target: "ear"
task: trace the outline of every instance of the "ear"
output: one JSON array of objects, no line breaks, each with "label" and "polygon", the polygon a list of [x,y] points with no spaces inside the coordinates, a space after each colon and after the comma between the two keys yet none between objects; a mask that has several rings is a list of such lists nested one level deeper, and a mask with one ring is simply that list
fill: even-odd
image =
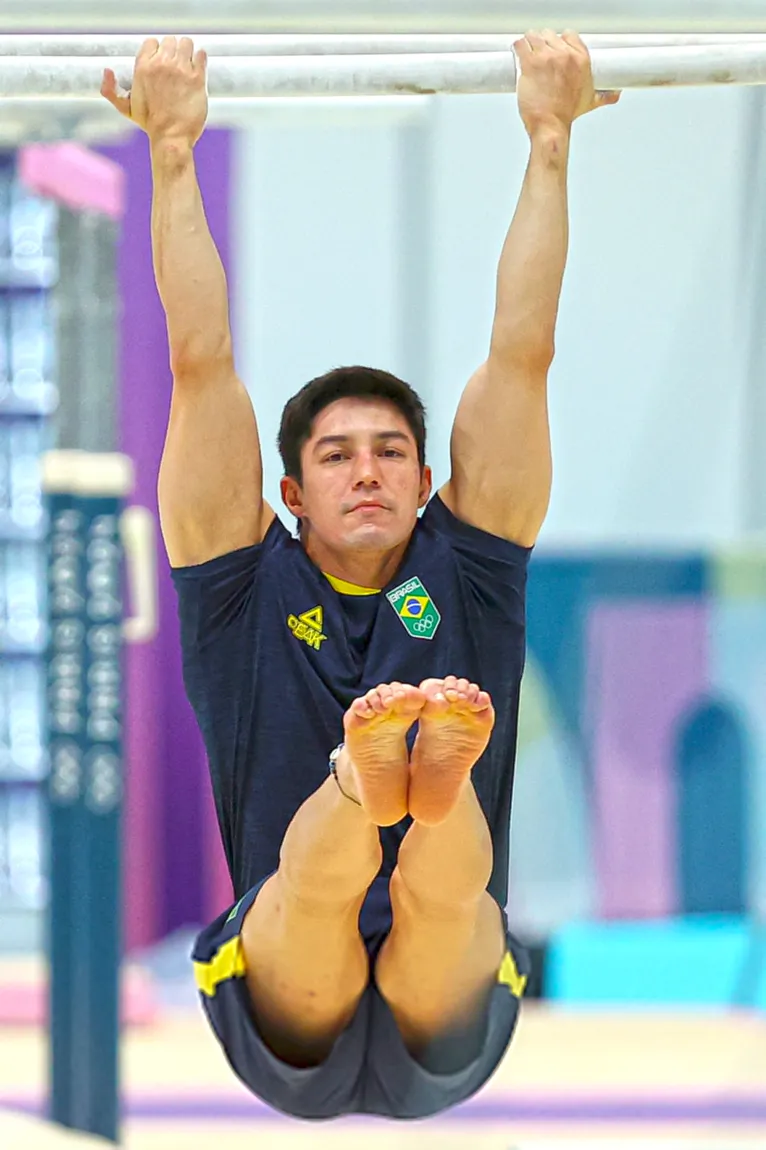
[{"label": "ear", "polygon": [[432,489],[432,470],[429,466],[425,466],[422,470],[421,485],[419,494],[418,507],[423,508],[427,503],[431,495]]},{"label": "ear", "polygon": [[302,518],[304,514],[304,508],[302,490],[299,484],[294,478],[287,476],[283,476],[280,482],[280,490],[282,499],[285,506],[292,515],[298,519]]}]

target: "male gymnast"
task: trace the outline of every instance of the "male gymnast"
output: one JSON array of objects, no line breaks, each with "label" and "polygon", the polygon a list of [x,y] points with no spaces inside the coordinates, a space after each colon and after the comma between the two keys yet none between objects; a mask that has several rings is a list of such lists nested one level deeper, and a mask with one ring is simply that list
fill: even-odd
[{"label": "male gymnast", "polygon": [[546,391],[568,244],[567,172],[572,124],[578,117],[619,97],[594,91],[589,52],[577,34],[543,31],[517,42],[519,111],[531,141],[529,165],[498,268],[496,309],[488,356],[466,386],[454,421],[450,480],[432,497],[423,406],[410,386],[384,371],[360,367],[335,369],[305,385],[284,408],[279,436],[282,500],[300,528],[293,538],[263,499],[260,444],[250,397],[235,371],[224,272],[206,223],[192,155],[207,118],[206,57],[187,39],[148,40],[138,54],[130,96],[118,92],[113,72],[105,72],[103,95],[149,135],[154,186],[152,233],[156,280],[166,313],[174,387],[158,487],[162,528],[178,594],[186,688],[207,747],[218,816],[237,903],[201,933],[193,956],[205,1011],[234,1071],[255,1094],[279,1111],[314,1120],[355,1112],[414,1119],[441,1112],[473,1095],[495,1071],[512,1039],[528,966],[505,921],[511,801],[520,685],[525,652],[525,585],[528,560],[548,507],[551,467]]}]

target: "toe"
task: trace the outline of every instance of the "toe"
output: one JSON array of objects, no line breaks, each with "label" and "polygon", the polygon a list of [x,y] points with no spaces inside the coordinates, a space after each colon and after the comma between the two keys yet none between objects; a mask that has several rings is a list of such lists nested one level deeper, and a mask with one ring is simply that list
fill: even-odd
[{"label": "toe", "polygon": [[354,719],[367,720],[375,714],[366,696],[353,701],[346,716]]},{"label": "toe", "polygon": [[409,712],[414,713],[421,710],[426,701],[426,697],[423,691],[418,688],[411,685],[404,685],[402,688],[402,706]]},{"label": "toe", "polygon": [[375,714],[381,714],[385,711],[384,702],[380,688],[374,688],[368,692],[366,696],[364,697],[369,706]]}]

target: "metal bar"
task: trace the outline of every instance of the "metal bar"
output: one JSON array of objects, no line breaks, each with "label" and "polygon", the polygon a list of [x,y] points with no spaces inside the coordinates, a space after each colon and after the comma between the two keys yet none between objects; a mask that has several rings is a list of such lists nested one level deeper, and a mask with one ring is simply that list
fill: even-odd
[{"label": "metal bar", "polygon": [[417,0],[280,0],[133,0],[129,6],[122,0],[56,0],[56,4],[30,4],[28,0],[3,0],[0,16],[0,31],[138,31],[151,26],[173,32],[182,26],[197,31],[263,32],[456,33],[495,33],[545,25],[559,29],[575,26],[579,31],[604,33],[637,32],[703,33],[766,32],[766,0]]},{"label": "metal bar", "polygon": [[[289,57],[235,57],[210,61],[209,88],[212,98],[359,96],[502,93],[515,91],[516,65],[513,52],[389,56]],[[694,48],[606,49],[593,53],[594,74],[598,88],[634,88],[669,86],[766,83],[766,44],[748,44],[740,46],[712,45]],[[122,58],[8,58],[0,60],[0,97],[98,97],[104,66],[113,66],[122,87],[129,90],[133,74],[134,60]]]},{"label": "metal bar", "polygon": [[[515,84],[515,60],[512,52],[398,56],[282,57],[231,57],[211,60],[209,71],[209,90],[211,97],[262,97],[420,95],[441,92],[469,93],[514,91]],[[0,61],[0,96],[77,97],[98,96],[104,67],[112,67],[122,88],[129,90],[135,65],[132,58],[58,58],[8,57]]]},{"label": "metal bar", "polygon": [[[210,56],[220,56],[383,55],[489,52],[508,51],[523,32],[505,34],[465,35],[210,35],[194,36],[195,48],[204,48]],[[144,36],[62,35],[58,36],[0,35],[0,57],[24,56],[45,57],[134,57],[142,44],[153,32]],[[712,44],[739,44],[764,42],[766,34],[648,34],[584,35],[585,42],[593,49],[605,48],[706,46]]]}]

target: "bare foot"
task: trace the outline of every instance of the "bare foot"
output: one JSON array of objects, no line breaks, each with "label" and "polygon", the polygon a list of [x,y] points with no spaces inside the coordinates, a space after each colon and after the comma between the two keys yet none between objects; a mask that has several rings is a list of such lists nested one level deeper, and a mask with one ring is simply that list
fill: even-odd
[{"label": "bare foot", "polygon": [[405,736],[420,714],[426,698],[420,688],[395,682],[374,688],[364,696],[354,701],[344,717],[345,743],[348,755],[347,764],[354,792],[371,820],[379,826],[393,825],[405,816],[408,808],[409,758]]},{"label": "bare foot", "polygon": [[409,794],[409,810],[414,820],[428,826],[434,826],[444,821],[455,805],[474,765],[486,748],[495,722],[495,715],[490,696],[475,684],[450,676],[442,680],[428,679],[419,685],[427,700],[419,718],[419,732],[413,748]]}]

